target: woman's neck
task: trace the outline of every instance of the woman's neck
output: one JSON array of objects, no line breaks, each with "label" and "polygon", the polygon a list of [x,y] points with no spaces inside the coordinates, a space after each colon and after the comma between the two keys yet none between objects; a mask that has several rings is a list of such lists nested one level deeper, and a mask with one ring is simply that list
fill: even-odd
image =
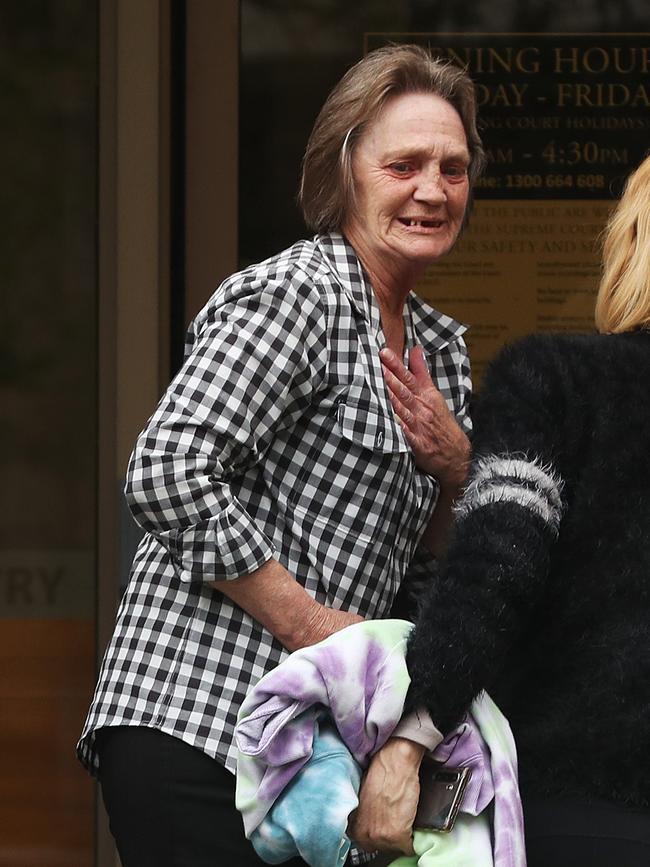
[{"label": "woman's neck", "polygon": [[402,358],[405,340],[403,313],[407,299],[421,273],[421,269],[403,265],[393,259],[379,257],[364,241],[363,236],[345,235],[354,248],[357,255],[369,280],[379,308],[383,330],[387,345]]}]

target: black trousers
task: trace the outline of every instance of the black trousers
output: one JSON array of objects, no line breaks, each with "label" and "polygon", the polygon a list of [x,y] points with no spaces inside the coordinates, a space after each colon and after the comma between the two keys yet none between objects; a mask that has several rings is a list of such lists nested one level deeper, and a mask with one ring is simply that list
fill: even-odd
[{"label": "black trousers", "polygon": [[[176,738],[152,729],[140,727],[111,727],[99,730],[97,739],[100,762],[100,783],[112,833],[115,839],[123,867],[259,867],[264,864],[244,835],[242,819],[234,804],[235,780],[233,775],[206,754]],[[300,858],[284,863],[289,867],[307,867]]]},{"label": "black trousers", "polygon": [[650,811],[634,809],[603,801],[524,799],[525,824],[528,867],[648,867],[650,863]]}]

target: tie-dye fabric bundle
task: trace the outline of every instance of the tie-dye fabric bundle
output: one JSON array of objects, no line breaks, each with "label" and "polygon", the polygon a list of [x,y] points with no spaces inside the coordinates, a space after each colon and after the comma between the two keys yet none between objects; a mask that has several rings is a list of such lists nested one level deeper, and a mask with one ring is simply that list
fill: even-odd
[{"label": "tie-dye fabric bundle", "polygon": [[[298,854],[313,867],[342,867],[351,844],[345,833],[349,814],[357,805],[360,775],[373,753],[385,743],[400,718],[409,682],[405,661],[406,640],[413,625],[404,620],[366,621],[346,628],[317,645],[298,650],[259,681],[241,707],[235,738],[239,749],[236,797],[246,833],[266,863],[279,863]],[[417,857],[399,858],[394,867],[418,864],[422,867],[471,865],[475,867],[524,867],[523,823],[516,778],[516,756],[508,724],[491,700],[486,696],[475,702],[469,718],[442,742],[433,757],[452,766],[471,766],[473,775],[464,797],[462,813],[451,835],[416,832],[414,840]],[[493,799],[494,856],[485,809]]]}]

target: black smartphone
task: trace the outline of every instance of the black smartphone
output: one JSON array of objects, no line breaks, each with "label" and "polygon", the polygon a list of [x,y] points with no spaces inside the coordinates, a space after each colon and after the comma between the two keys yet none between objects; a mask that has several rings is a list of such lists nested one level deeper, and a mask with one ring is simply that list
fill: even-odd
[{"label": "black smartphone", "polygon": [[420,797],[413,827],[417,830],[431,830],[444,833],[451,831],[454,825],[471,772],[470,768],[450,768],[439,764],[425,758],[420,767]]}]

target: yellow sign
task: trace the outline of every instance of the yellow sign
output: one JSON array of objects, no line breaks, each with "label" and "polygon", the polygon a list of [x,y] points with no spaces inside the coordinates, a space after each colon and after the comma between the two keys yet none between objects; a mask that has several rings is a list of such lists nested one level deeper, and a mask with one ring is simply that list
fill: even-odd
[{"label": "yellow sign", "polygon": [[488,165],[476,188],[472,221],[452,253],[432,267],[417,290],[435,306],[471,326],[467,336],[475,383],[479,384],[485,365],[504,343],[529,332],[592,331],[593,307],[600,274],[600,236],[626,177],[646,154],[650,125],[650,34],[456,33],[368,33],[365,38],[366,51],[390,41],[425,44],[433,54],[466,68],[476,85],[480,129],[487,155]]}]

